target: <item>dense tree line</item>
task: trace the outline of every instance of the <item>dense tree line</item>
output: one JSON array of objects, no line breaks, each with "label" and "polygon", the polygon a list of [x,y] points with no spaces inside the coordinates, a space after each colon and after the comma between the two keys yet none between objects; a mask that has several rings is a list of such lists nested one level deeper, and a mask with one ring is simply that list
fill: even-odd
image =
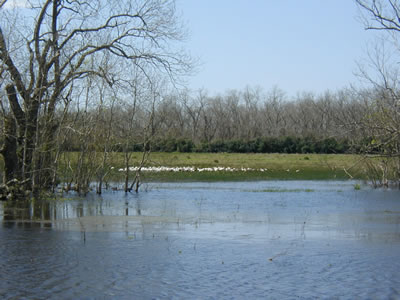
[{"label": "dense tree line", "polygon": [[164,137],[179,139],[183,138],[192,140],[194,144],[239,141],[244,143],[263,138],[279,138],[283,137],[304,138],[312,137],[318,140],[329,138],[341,139],[348,138],[358,138],[360,133],[350,125],[362,116],[364,107],[360,105],[360,100],[348,91],[342,91],[335,93],[328,92],[323,95],[317,96],[311,93],[306,93],[299,95],[294,99],[290,99],[285,96],[284,92],[276,88],[272,88],[269,92],[264,93],[259,89],[247,88],[243,91],[229,91],[225,95],[209,96],[203,91],[191,96],[187,93],[167,97],[156,111],[160,118],[159,125]]},{"label": "dense tree line", "polygon": [[[208,143],[204,142],[197,145],[193,143],[191,139],[178,139],[156,140],[150,144],[152,151],[169,152],[181,152],[185,153],[189,152],[216,153],[222,152],[233,153],[302,153],[337,154],[349,153],[351,150],[348,140],[343,140],[339,141],[334,138],[329,138],[318,140],[312,137],[308,137],[304,138],[287,136],[288,137],[281,137],[259,138],[247,141],[241,140],[217,141]],[[144,148],[138,145],[133,149],[141,152]]]},{"label": "dense tree line", "polygon": [[134,109],[123,101],[116,100],[102,102],[102,105],[82,110],[78,107],[68,113],[62,133],[63,140],[60,146],[63,151],[80,151],[83,145],[87,144],[98,151],[108,145],[108,151],[122,152],[127,151],[204,152],[277,153],[357,153],[361,151],[370,154],[382,153],[383,145],[377,142],[376,136],[362,124],[370,122],[371,116],[379,112],[375,104],[374,91],[341,90],[334,93],[330,92],[317,96],[310,93],[299,95],[294,99],[287,98],[283,92],[275,88],[265,94],[259,89],[248,88],[244,91],[231,91],[222,96],[207,96],[204,91],[191,93],[187,91],[173,94],[169,92],[158,93],[155,99],[150,94],[142,93],[136,102]]},{"label": "dense tree line", "polygon": [[[231,91],[222,96],[208,96],[202,91],[192,94],[186,91],[175,95],[168,93],[161,97],[154,105],[152,131],[148,138],[148,146],[152,151],[207,152],[238,152],[247,153],[251,152],[268,153],[280,152],[289,153],[343,153],[354,152],[360,148],[359,143],[364,136],[363,132],[354,127],[354,123],[360,120],[366,109],[362,101],[349,91],[341,91],[318,96],[308,93],[291,100],[286,98],[283,92],[275,88],[270,92],[264,94],[261,90],[248,88],[244,91]],[[113,116],[115,122],[111,122],[109,130],[113,141],[114,151],[122,151],[128,131],[121,126],[129,117],[131,113],[115,103],[113,108],[102,108],[101,112],[97,109],[90,111],[92,123],[102,137],[106,131],[104,127],[107,119]],[[142,134],[144,133],[148,116],[144,106],[137,105],[135,122],[129,130],[130,134],[136,133],[136,137],[126,146],[132,151],[144,151]],[[69,130],[69,136],[63,144],[63,149],[69,151],[78,151],[82,142]],[[75,132],[81,131],[82,123],[77,122]],[[75,120],[74,113],[70,113],[70,118]],[[94,144],[99,145],[98,141]]]}]

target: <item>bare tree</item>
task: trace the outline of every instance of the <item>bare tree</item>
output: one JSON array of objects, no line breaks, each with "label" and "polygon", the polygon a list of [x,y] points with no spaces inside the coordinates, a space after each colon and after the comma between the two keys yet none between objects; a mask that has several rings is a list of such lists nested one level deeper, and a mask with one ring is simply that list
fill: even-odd
[{"label": "bare tree", "polygon": [[[372,86],[371,90],[361,95],[366,105],[366,113],[362,121],[358,125],[364,129],[370,138],[370,142],[365,149],[368,154],[374,154],[382,158],[379,163],[379,168],[382,172],[382,184],[387,186],[388,178],[396,179],[400,187],[400,107],[399,72],[398,63],[399,53],[397,52],[394,61],[388,58],[385,44],[376,46],[373,52],[369,54],[369,62],[373,72],[373,76],[369,70],[361,67],[361,74]],[[384,35],[388,34],[393,44],[398,45],[400,34],[400,2],[397,0],[356,0],[363,14],[366,29],[371,30],[383,31]],[[378,169],[374,166],[369,168],[373,174]]]},{"label": "bare tree", "polygon": [[198,132],[201,114],[202,114],[205,104],[205,100],[207,96],[205,91],[201,88],[197,93],[197,98],[191,99],[187,93],[181,96],[183,104],[187,114],[189,115],[189,119],[191,124],[191,138],[193,142],[198,142],[200,139],[199,132]]},{"label": "bare tree", "polygon": [[11,112],[5,120],[5,139],[1,153],[6,161],[14,163],[5,166],[5,180],[15,179],[23,183],[26,189],[35,190],[51,185],[50,172],[54,159],[55,133],[60,125],[56,115],[56,110],[74,100],[66,96],[70,86],[77,86],[76,82],[89,76],[101,77],[112,85],[118,75],[128,77],[130,71],[114,73],[104,68],[103,62],[105,57],[115,65],[128,70],[133,64],[147,75],[153,70],[162,71],[172,79],[188,70],[191,64],[182,51],[174,50],[169,43],[183,39],[182,30],[176,18],[174,0],[107,1],[103,0],[83,1],[48,0],[39,2],[32,2],[28,11],[19,13],[19,18],[24,18],[24,22],[15,23],[21,28],[10,27],[10,20],[15,10],[4,9],[5,0],[1,2],[0,19],[0,67],[5,73],[3,77],[6,84],[8,104]]},{"label": "bare tree", "polygon": [[400,4],[398,0],[354,0],[357,4],[362,10],[364,18],[365,24],[366,29],[395,31],[400,31]]}]

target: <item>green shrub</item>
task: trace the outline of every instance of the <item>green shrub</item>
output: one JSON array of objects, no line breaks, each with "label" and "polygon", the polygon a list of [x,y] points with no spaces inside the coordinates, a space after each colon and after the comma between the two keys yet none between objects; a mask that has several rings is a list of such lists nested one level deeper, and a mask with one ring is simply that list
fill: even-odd
[{"label": "green shrub", "polygon": [[[237,139],[231,140],[217,140],[210,142],[202,142],[195,144],[191,139],[185,138],[181,138],[177,139],[173,138],[155,139],[151,144],[152,151],[157,152],[174,152],[176,151],[186,153],[196,152],[207,153],[219,153],[223,152],[232,153],[301,153],[305,154],[314,153],[320,154],[343,153],[349,153],[355,149],[348,140],[331,138],[318,139],[312,136],[302,137],[285,136],[283,137],[270,137],[258,138],[250,140],[241,140]],[[133,144],[128,148],[132,151],[143,151],[143,144]],[[115,147],[115,151],[122,151],[122,146],[118,143]]]}]

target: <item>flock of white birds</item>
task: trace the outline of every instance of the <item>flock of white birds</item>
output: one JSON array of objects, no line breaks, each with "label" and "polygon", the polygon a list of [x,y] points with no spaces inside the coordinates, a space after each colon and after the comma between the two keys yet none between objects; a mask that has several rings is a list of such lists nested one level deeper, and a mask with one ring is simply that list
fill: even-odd
[{"label": "flock of white birds", "polygon": [[[263,172],[268,171],[268,169],[262,168],[258,169],[250,168],[243,168],[221,167],[215,167],[199,168],[191,166],[176,167],[172,167],[160,166],[158,167],[129,167],[129,171],[130,171],[134,172],[139,170],[145,172],[219,172],[223,171],[224,172],[241,172],[258,171]],[[125,172],[127,168],[120,168],[119,171],[121,172]]]}]

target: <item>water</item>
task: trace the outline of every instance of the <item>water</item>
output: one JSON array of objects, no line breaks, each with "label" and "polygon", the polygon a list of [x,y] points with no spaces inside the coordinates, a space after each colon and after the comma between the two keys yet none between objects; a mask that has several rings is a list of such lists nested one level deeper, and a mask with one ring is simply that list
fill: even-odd
[{"label": "water", "polygon": [[241,299],[310,299],[314,298],[373,299],[400,299],[400,195],[398,190],[374,190],[364,186],[359,190],[354,190],[354,182],[298,181],[269,181],[265,182],[204,183],[183,183],[153,184],[139,194],[125,194],[121,192],[106,192],[100,197],[92,195],[82,199],[69,194],[70,199],[34,204],[28,207],[10,208],[4,203],[0,203],[0,299]]}]

